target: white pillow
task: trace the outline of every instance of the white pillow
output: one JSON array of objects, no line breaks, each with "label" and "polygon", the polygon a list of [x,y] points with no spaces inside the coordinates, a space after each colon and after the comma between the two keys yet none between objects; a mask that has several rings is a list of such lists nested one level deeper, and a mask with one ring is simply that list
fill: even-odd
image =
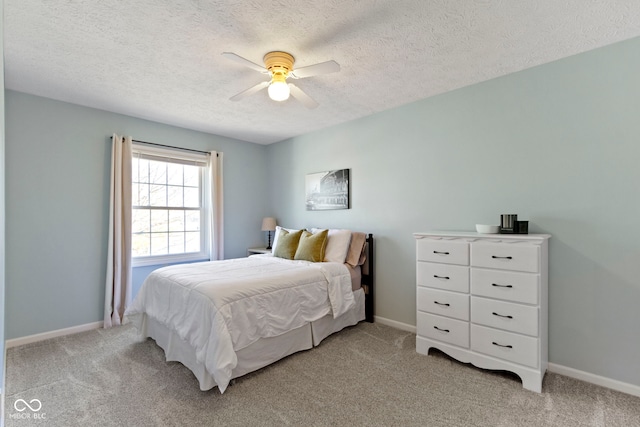
[{"label": "white pillow", "polygon": [[283,229],[289,232],[295,232],[300,230],[294,229],[290,229],[278,226],[276,226],[275,234],[274,235],[274,239],[272,244],[272,248],[271,252],[274,253],[276,246],[279,234],[281,229]]},{"label": "white pillow", "polygon": [[[351,231],[344,229],[330,229],[329,228],[324,260],[326,262],[333,262],[344,263],[346,259],[351,239]],[[312,228],[311,232],[315,234],[325,229]]]}]

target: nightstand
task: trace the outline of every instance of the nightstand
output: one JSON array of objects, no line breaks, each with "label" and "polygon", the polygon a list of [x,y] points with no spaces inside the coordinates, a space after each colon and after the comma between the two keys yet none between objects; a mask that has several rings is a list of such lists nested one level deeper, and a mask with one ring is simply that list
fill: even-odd
[{"label": "nightstand", "polygon": [[256,254],[262,254],[271,253],[272,250],[271,249],[261,248],[249,248],[247,251],[247,256],[253,255]]}]

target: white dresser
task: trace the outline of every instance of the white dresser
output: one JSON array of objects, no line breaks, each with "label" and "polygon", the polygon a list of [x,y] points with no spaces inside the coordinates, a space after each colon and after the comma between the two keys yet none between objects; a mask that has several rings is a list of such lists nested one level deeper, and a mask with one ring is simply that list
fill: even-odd
[{"label": "white dresser", "polygon": [[417,261],[417,327],[416,348],[418,353],[427,354],[430,348],[436,348],[460,361],[482,368],[511,371],[520,376],[525,389],[541,392],[542,382],[548,363],[548,308],[547,303],[548,281],[548,239],[552,236],[540,234],[480,234],[473,232],[431,232],[427,233],[415,233]]}]

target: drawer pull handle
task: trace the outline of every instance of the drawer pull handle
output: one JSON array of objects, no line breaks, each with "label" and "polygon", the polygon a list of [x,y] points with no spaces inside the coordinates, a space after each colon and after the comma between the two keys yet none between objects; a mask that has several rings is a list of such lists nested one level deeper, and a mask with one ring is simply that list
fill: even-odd
[{"label": "drawer pull handle", "polygon": [[448,303],[441,303],[437,301],[434,301],[435,304],[448,307],[451,305]]},{"label": "drawer pull handle", "polygon": [[506,257],[492,255],[492,258],[495,259],[506,259],[511,260],[512,258],[512,256],[504,256]]},{"label": "drawer pull handle", "polygon": [[502,285],[494,283],[492,283],[492,286],[496,287],[507,288],[513,288],[513,286],[511,285]]},{"label": "drawer pull handle", "polygon": [[435,251],[434,249],[433,253],[436,254],[444,255],[448,255],[450,254],[449,252]]},{"label": "drawer pull handle", "polygon": [[495,312],[491,313],[495,316],[501,317],[504,318],[513,319],[513,316],[509,315],[502,315]]},{"label": "drawer pull handle", "polygon": [[444,333],[448,333],[451,331],[448,329],[442,329],[436,326],[434,326],[434,330],[435,329],[439,331],[446,332]]},{"label": "drawer pull handle", "polygon": [[451,278],[448,276],[441,276],[435,275],[432,277],[440,279],[444,279],[448,280]]},{"label": "drawer pull handle", "polygon": [[511,345],[502,345],[498,343],[494,342],[492,342],[493,345],[501,347],[506,348],[512,349],[514,347]]}]

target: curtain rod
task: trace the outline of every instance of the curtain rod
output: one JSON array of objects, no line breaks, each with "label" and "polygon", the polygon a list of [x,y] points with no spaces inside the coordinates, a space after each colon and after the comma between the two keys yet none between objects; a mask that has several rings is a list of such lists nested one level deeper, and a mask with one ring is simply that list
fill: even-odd
[{"label": "curtain rod", "polygon": [[[132,140],[132,142],[140,144],[143,144],[155,146],[168,148],[187,151],[205,154],[210,156],[210,152],[192,149],[179,147],[149,142],[137,140]],[[109,137],[112,139],[113,137],[114,136]],[[218,156],[217,153],[216,156]]]}]

